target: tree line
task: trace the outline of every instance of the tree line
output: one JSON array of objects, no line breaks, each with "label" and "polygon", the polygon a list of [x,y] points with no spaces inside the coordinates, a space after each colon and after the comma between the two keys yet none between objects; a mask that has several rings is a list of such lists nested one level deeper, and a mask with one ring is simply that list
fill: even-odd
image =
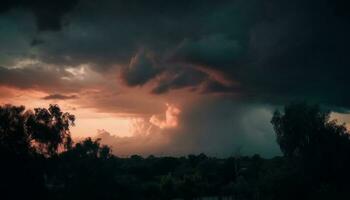
[{"label": "tree line", "polygon": [[295,103],[287,105],[282,111],[276,111],[271,119],[276,135],[276,140],[279,145],[283,155],[268,159],[261,157],[257,154],[253,156],[237,156],[225,158],[208,157],[204,154],[175,157],[162,157],[133,155],[127,158],[121,158],[113,155],[109,147],[101,144],[99,139],[87,138],[76,143],[71,139],[70,128],[74,123],[75,119],[74,115],[62,111],[58,105],[50,105],[48,109],[44,108],[37,108],[33,110],[26,110],[24,106],[18,106],[6,105],[0,106],[0,187],[1,197],[5,199],[51,199],[55,200],[68,199],[198,199],[208,197],[249,200],[306,199],[347,199],[350,195],[348,193],[350,173],[350,142],[349,133],[345,126],[330,118],[330,112],[317,105],[312,105],[305,103]]}]

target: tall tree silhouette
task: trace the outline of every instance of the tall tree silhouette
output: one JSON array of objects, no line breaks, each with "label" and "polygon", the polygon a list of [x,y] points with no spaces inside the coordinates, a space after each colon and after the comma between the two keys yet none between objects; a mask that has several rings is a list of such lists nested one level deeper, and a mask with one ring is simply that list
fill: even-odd
[{"label": "tall tree silhouette", "polygon": [[29,141],[30,137],[26,130],[25,123],[26,119],[25,108],[24,106],[19,106],[5,105],[0,107],[0,144],[1,152],[13,153],[20,154],[25,154],[29,152],[30,146]]},{"label": "tall tree silhouette", "polygon": [[349,142],[349,133],[344,124],[337,124],[337,120],[330,120],[330,111],[324,111],[317,105],[311,105],[304,103],[294,103],[285,107],[283,114],[279,111],[275,112],[271,121],[277,136],[277,141],[284,155],[288,157],[295,156],[307,156],[318,151],[327,146],[334,144],[338,141],[342,140],[346,143]]},{"label": "tall tree silhouette", "polygon": [[295,167],[300,168],[299,176],[302,177],[299,181],[307,185],[311,185],[315,188],[319,189],[329,185],[339,193],[347,191],[349,185],[348,180],[350,177],[349,166],[350,168],[350,134],[347,130],[344,124],[338,124],[336,120],[331,120],[329,111],[322,110],[320,106],[303,103],[294,103],[285,107],[283,113],[276,111],[271,121],[274,127],[277,137],[277,141],[282,151],[286,157],[290,159],[291,163],[296,163]]},{"label": "tall tree silhouette", "polygon": [[51,156],[55,154],[60,150],[66,150],[72,147],[72,141],[69,128],[73,125],[75,120],[75,116],[70,114],[66,112],[62,112],[58,105],[50,105],[48,109],[42,108],[35,108],[33,113],[29,114],[26,123],[27,130],[29,134],[34,142],[34,144],[41,153],[45,155]]}]

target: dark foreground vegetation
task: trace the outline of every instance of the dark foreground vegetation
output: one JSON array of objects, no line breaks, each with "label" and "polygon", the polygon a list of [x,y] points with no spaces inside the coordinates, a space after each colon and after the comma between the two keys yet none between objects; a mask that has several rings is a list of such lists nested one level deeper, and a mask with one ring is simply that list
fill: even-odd
[{"label": "dark foreground vegetation", "polygon": [[0,107],[0,171],[1,175],[0,184],[1,199],[127,199],[200,199],[206,197],[210,197],[252,200],[266,199],[277,200],[314,199],[349,199],[350,157],[350,145],[349,134],[344,125],[338,125],[335,120],[331,122],[329,113],[316,106],[301,103],[286,106],[283,112],[276,112],[271,121],[275,129],[278,143],[284,156],[267,159],[261,158],[258,154],[251,157],[236,156],[223,159],[208,157],[203,154],[176,158],[172,157],[158,157],[150,156],[146,158],[135,155],[128,158],[119,158],[112,155],[109,148],[90,138],[74,144],[70,136],[69,127],[74,124],[74,116],[67,113],[63,113],[58,106],[52,105],[47,109],[36,109],[32,111],[25,111],[25,107],[18,107],[7,105]]}]

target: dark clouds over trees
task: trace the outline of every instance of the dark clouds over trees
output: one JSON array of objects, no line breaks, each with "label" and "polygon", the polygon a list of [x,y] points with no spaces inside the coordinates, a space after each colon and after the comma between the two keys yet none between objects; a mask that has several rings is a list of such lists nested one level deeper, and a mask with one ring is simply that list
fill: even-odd
[{"label": "dark clouds over trees", "polygon": [[[196,124],[194,132],[206,132],[210,138],[213,131],[203,131],[198,127],[203,124],[208,125],[207,130],[214,130],[216,123],[232,124],[228,119],[244,117],[243,112],[235,112],[242,102],[270,109],[274,106],[299,99],[326,104],[333,110],[345,112],[349,109],[348,77],[349,69],[348,48],[350,41],[348,36],[350,31],[348,24],[349,18],[347,1],[341,0],[302,1],[273,0],[263,1],[258,0],[246,1],[242,0],[228,1],[116,1],[112,0],[94,1],[85,0],[75,1],[27,1],[15,0],[3,2],[0,17],[0,25],[7,28],[0,29],[0,86],[17,88],[22,91],[32,89],[47,93],[37,98],[53,100],[77,100],[74,95],[78,95],[80,104],[85,107],[93,108],[101,112],[149,115],[161,112],[160,105],[166,101],[187,100],[173,91],[184,89],[186,93],[198,93],[202,95],[200,101],[192,102],[184,112],[184,130]],[[219,137],[228,136],[241,138],[237,132],[244,132],[243,137],[250,137],[248,131],[236,129],[247,125],[240,124],[227,130],[220,130],[214,142],[220,143]],[[130,87],[141,88],[148,91],[151,95],[132,94]],[[219,96],[215,102],[206,107],[202,102],[214,96]],[[202,122],[195,122],[196,115],[189,112],[203,111]],[[219,122],[212,119],[211,112],[218,115]],[[184,136],[178,140],[186,141],[185,133],[180,133]],[[226,104],[227,99],[234,99],[231,104]],[[267,131],[272,135],[272,129],[261,128]],[[261,116],[261,121],[266,121],[266,116]],[[225,110],[233,113],[225,116]],[[196,136],[191,135],[195,141]]]}]

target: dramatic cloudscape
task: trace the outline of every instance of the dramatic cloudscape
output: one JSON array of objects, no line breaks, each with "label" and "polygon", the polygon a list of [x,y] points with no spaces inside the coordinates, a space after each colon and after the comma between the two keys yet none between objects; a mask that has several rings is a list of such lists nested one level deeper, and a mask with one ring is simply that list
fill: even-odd
[{"label": "dramatic cloudscape", "polygon": [[0,7],[0,104],[24,105],[28,108],[46,107],[50,104],[59,104],[63,110],[76,115],[76,125],[72,130],[73,138],[102,137],[102,142],[111,146],[116,155],[142,154],[169,155],[181,155],[204,152],[211,155],[226,156],[238,153],[250,155],[256,153],[269,157],[280,154],[270,120],[274,110],[292,101],[304,101],[321,104],[334,111],[332,116],[342,122],[350,121],[347,113],[350,107],[349,78],[350,67],[349,50],[350,43],[349,6],[346,0],[265,0],[224,0],[220,1],[192,0],[165,1],[161,0],[138,1],[134,0],[66,0],[56,1],[34,0],[5,0]]}]

